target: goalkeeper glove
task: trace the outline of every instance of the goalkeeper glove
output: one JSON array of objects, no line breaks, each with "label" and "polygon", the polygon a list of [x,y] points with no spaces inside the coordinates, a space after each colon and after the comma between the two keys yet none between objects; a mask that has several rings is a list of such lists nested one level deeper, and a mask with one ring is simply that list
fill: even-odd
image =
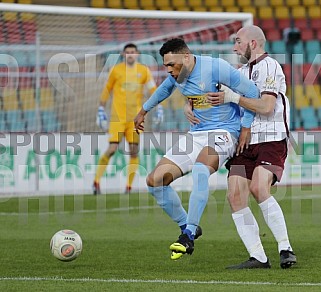
[{"label": "goalkeeper glove", "polygon": [[224,98],[224,103],[227,103],[232,102],[236,104],[239,104],[240,96],[238,93],[236,93],[226,86],[222,85],[221,86],[220,90],[224,92],[225,93]]},{"label": "goalkeeper glove", "polygon": [[107,131],[108,127],[107,115],[105,111],[103,106],[99,106],[98,111],[96,117],[96,123],[102,130]]}]

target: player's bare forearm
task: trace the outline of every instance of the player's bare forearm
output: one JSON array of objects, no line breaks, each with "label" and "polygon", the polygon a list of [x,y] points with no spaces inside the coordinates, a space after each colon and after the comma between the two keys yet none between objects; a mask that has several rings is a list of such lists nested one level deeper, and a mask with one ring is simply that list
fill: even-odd
[{"label": "player's bare forearm", "polygon": [[143,122],[144,124],[145,115],[147,114],[147,110],[146,112],[142,107],[141,109],[134,119],[134,123],[135,127],[137,133],[139,133],[139,131],[144,131],[144,127]]},{"label": "player's bare forearm", "polygon": [[261,98],[259,99],[255,99],[243,97],[241,96],[239,101],[239,105],[247,109],[260,114],[265,115],[270,115],[274,110],[276,101],[276,97],[272,95],[267,94],[263,94]]}]

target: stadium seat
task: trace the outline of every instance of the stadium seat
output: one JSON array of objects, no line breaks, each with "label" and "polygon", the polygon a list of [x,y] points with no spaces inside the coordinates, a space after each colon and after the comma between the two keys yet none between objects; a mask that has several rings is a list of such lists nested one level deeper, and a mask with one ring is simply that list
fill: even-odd
[{"label": "stadium seat", "polygon": [[287,90],[290,91],[291,89],[290,85],[289,87],[292,78],[291,73],[291,65],[289,64],[282,64],[282,68],[285,75],[287,87]]},{"label": "stadium seat", "polygon": [[229,7],[234,7],[236,6],[235,1],[236,0],[225,0],[221,2],[221,4],[224,8]]},{"label": "stadium seat", "polygon": [[4,111],[0,111],[0,132],[4,132],[7,131],[7,125],[6,120],[5,113]]},{"label": "stadium seat", "polygon": [[315,37],[314,31],[309,28],[305,28],[307,29],[301,29],[301,40],[305,42],[308,41],[313,40]]},{"label": "stadium seat", "polygon": [[104,8],[105,6],[105,0],[90,0],[90,3],[91,7],[98,8]]},{"label": "stadium seat", "polygon": [[274,18],[270,18],[268,19],[262,19],[260,23],[261,28],[264,30],[273,29],[277,28],[276,20]]},{"label": "stadium seat", "polygon": [[3,28],[6,33],[8,43],[13,44],[17,44],[22,43],[22,39],[18,22],[15,20],[8,20],[4,22],[4,28]]},{"label": "stadium seat", "polygon": [[288,7],[296,6],[300,4],[300,0],[285,0],[285,5],[290,6]]},{"label": "stadium seat", "polygon": [[20,89],[19,94],[22,107],[23,110],[31,110],[35,109],[36,105],[35,94],[35,92],[33,88],[29,88],[27,89]]},{"label": "stadium seat", "polygon": [[15,12],[3,12],[2,17],[4,21],[17,21],[18,17],[18,14]]},{"label": "stadium seat", "polygon": [[241,8],[237,6],[229,6],[231,7],[226,7],[225,10],[225,12],[241,12]]},{"label": "stadium seat", "polygon": [[123,8],[130,9],[139,9],[139,4],[138,0],[123,0]]},{"label": "stadium seat", "polygon": [[5,87],[3,90],[3,97],[2,95],[3,101],[3,109],[6,110],[18,110],[19,106],[19,104],[17,94],[17,90],[13,88],[11,88]]},{"label": "stadium seat", "polygon": [[305,130],[309,130],[314,129],[318,127],[318,121],[314,107],[310,106],[306,107],[302,107],[300,111],[302,119],[302,125]]},{"label": "stadium seat", "polygon": [[213,7],[209,7],[208,10],[212,12],[224,12],[224,8],[219,6],[211,6]]},{"label": "stadium seat", "polygon": [[307,62],[309,63],[313,63],[315,56],[321,52],[320,42],[317,40],[308,40],[310,41],[306,41],[305,43],[307,58]]},{"label": "stadium seat", "polygon": [[316,113],[319,120],[321,121],[321,107],[320,107],[316,109]]},{"label": "stadium seat", "polygon": [[279,18],[277,22],[278,24],[278,30],[279,28],[282,32],[285,28],[287,28],[291,27],[291,22],[290,18],[280,18],[280,20]]},{"label": "stadium seat", "polygon": [[299,114],[297,114],[295,115],[294,124],[295,124],[294,127],[295,130],[301,130],[302,126],[302,122],[300,118]]},{"label": "stadium seat", "polygon": [[289,9],[287,6],[281,6],[279,7],[275,7],[274,10],[274,14],[277,19],[289,19],[290,16]]},{"label": "stadium seat", "polygon": [[316,19],[320,20],[321,16],[321,7],[319,6],[310,6],[308,7],[307,8],[307,14],[310,19]]},{"label": "stadium seat", "polygon": [[282,39],[282,37],[280,31],[274,28],[266,30],[263,30],[265,34],[267,39],[270,41],[277,41]]},{"label": "stadium seat", "polygon": [[[171,4],[170,0],[155,0],[155,6],[162,10],[168,10],[168,7],[171,7]],[[162,9],[162,8],[166,8],[167,9]]]},{"label": "stadium seat", "polygon": [[258,7],[258,17],[261,19],[269,19],[273,18],[273,11],[272,7],[266,6],[260,6],[262,7]]},{"label": "stadium seat", "polygon": [[307,86],[309,85],[312,86],[318,81],[318,74],[315,68],[316,67],[309,63],[305,63],[304,65],[303,63],[303,77],[304,85]]},{"label": "stadium seat", "polygon": [[264,7],[262,6],[266,7],[269,6],[269,1],[267,0],[259,0],[261,1],[257,1],[253,2],[255,3],[255,6],[260,7]]},{"label": "stadium seat", "polygon": [[311,104],[314,108],[320,108],[321,106],[321,98],[320,91],[318,91],[319,87],[311,85],[307,85],[306,88],[306,95],[309,100],[310,100]]},{"label": "stadium seat", "polygon": [[185,0],[172,0],[172,4],[175,9],[184,8],[186,8],[188,6]]},{"label": "stadium seat", "polygon": [[8,79],[8,69],[5,65],[4,67],[0,67],[0,87],[4,88],[7,87]]},{"label": "stadium seat", "polygon": [[40,106],[41,110],[52,110],[54,107],[54,99],[52,89],[48,87],[49,88],[41,88],[40,93]]},{"label": "stadium seat", "polygon": [[140,0],[140,6],[142,9],[151,10],[156,10],[155,3],[154,5],[154,0]]},{"label": "stadium seat", "polygon": [[28,44],[32,44],[36,43],[36,36],[37,28],[36,21],[32,20],[25,20],[27,21],[22,21],[21,26],[23,31],[24,37],[25,42]]},{"label": "stadium seat", "polygon": [[272,53],[277,54],[285,54],[286,52],[286,46],[284,42],[284,41],[279,40],[281,41],[277,41],[271,42],[271,47]]},{"label": "stadium seat", "polygon": [[297,53],[294,53],[293,56],[293,63],[296,64],[301,65],[305,63],[306,61],[305,62],[306,55],[304,53],[300,53],[300,51],[302,47],[299,42],[299,44],[294,47],[297,48]]},{"label": "stadium seat", "polygon": [[41,129],[41,116],[39,121],[40,125],[38,127],[37,122],[37,115],[36,111],[32,110],[26,110],[28,111],[24,111],[24,117],[26,124],[26,128],[27,132],[35,132]]},{"label": "stadium seat", "polygon": [[32,0],[18,0],[18,3],[21,4],[32,4]]},{"label": "stadium seat", "polygon": [[212,8],[214,9],[217,8],[221,8],[223,11],[223,9],[224,8],[220,7],[220,3],[219,0],[204,0],[204,6],[205,6],[211,10],[209,11],[215,11],[210,9]]},{"label": "stadium seat", "polygon": [[283,0],[270,0],[270,5],[274,7],[277,6],[283,6],[284,4]]},{"label": "stadium seat", "polygon": [[251,13],[255,19],[256,17],[257,19],[257,10],[255,6],[247,6],[242,8],[242,12]]},{"label": "stadium seat", "polygon": [[8,130],[11,132],[25,132],[25,122],[22,118],[22,111],[20,110],[10,110],[6,112],[7,116]]},{"label": "stadium seat", "polygon": [[55,132],[59,130],[60,126],[60,124],[54,111],[43,111],[42,114],[42,130],[45,132]]},{"label": "stadium seat", "polygon": [[310,6],[314,6],[316,3],[316,1],[314,0],[302,0],[302,5],[306,7]]},{"label": "stadium seat", "polygon": [[293,20],[294,27],[295,27],[301,30],[303,29],[307,29],[309,26],[308,19],[304,18],[297,18]]},{"label": "stadium seat", "polygon": [[319,19],[311,19],[310,22],[310,26],[312,29],[319,30],[321,26],[321,18]]},{"label": "stadium seat", "polygon": [[320,30],[316,30],[316,39],[319,39],[320,41],[321,37],[321,30],[319,29]]},{"label": "stadium seat", "polygon": [[302,6],[293,6],[291,10],[291,13],[292,17],[296,19],[297,18],[305,18],[306,16],[306,8]]},{"label": "stadium seat", "polygon": [[294,54],[304,54],[303,42],[302,41],[298,41],[296,45],[294,45]]},{"label": "stadium seat", "polygon": [[239,0],[238,2],[238,6],[242,8],[248,6],[252,5],[252,4],[251,0]]},{"label": "stadium seat", "polygon": [[202,12],[208,11],[207,7],[206,7],[202,5],[203,6],[193,6],[192,9],[193,11],[197,11]]},{"label": "stadium seat", "polygon": [[111,8],[115,8],[119,9],[123,8],[122,4],[122,0],[107,0],[106,7]]},{"label": "stadium seat", "polygon": [[18,63],[18,65],[23,67],[28,66],[29,66],[29,53],[25,51],[13,51],[11,55],[15,58]]}]

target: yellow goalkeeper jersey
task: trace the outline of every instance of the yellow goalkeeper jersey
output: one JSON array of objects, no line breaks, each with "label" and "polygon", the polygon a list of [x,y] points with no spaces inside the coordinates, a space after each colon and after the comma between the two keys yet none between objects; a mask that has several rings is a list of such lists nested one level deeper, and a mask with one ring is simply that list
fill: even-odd
[{"label": "yellow goalkeeper jersey", "polygon": [[149,94],[152,94],[156,89],[156,84],[148,67],[142,64],[138,63],[131,67],[127,65],[123,62],[116,65],[111,69],[108,79],[101,96],[101,101],[106,102],[112,94],[111,119],[110,121],[126,122],[133,121],[138,112],[142,106],[145,86],[149,90]]}]

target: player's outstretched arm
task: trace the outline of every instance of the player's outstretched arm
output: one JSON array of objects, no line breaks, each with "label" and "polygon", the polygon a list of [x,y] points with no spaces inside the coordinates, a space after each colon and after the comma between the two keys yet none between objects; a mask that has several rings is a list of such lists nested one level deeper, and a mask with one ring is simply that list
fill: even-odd
[{"label": "player's outstretched arm", "polygon": [[143,125],[145,118],[146,113],[147,115],[147,111],[146,111],[142,108],[139,112],[134,119],[134,123],[136,132],[139,133],[139,131],[144,131],[144,125]]}]

